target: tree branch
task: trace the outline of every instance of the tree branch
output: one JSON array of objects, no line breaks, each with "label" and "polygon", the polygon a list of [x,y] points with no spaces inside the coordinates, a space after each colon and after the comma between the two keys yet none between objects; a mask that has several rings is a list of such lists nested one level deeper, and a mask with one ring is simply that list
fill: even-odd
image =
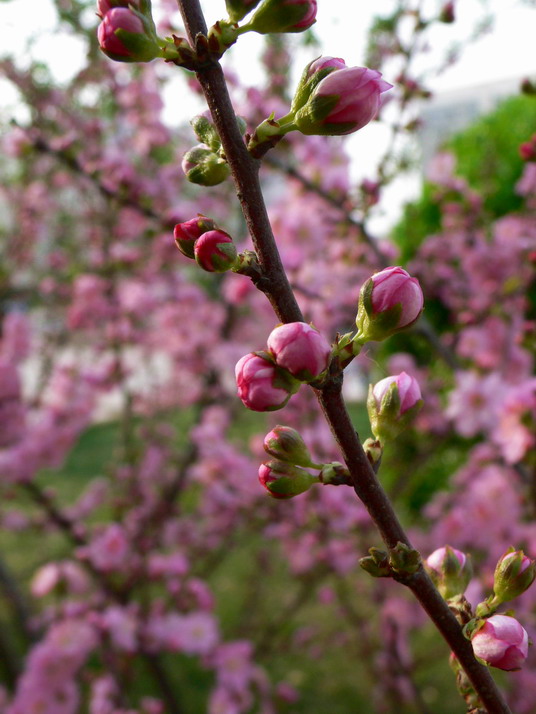
[{"label": "tree branch", "polygon": [[[302,315],[283,268],[268,218],[258,176],[259,163],[248,154],[238,127],[222,70],[217,62],[200,69],[197,74],[228,160],[244,215],[260,260],[268,280],[260,287],[267,296],[280,320],[284,322],[304,321]],[[363,502],[389,548],[395,547],[398,542],[410,544],[387,496],[377,479],[367,459],[350,419],[341,393],[342,374],[329,379],[323,389],[316,391],[319,402],[350,471],[355,492]],[[470,643],[464,636],[456,619],[422,567],[418,572],[401,580],[415,595],[459,660],[490,714],[510,714],[510,711],[487,669],[476,661]],[[200,33],[207,33],[199,0],[177,0],[191,44],[195,47],[195,38]]]}]

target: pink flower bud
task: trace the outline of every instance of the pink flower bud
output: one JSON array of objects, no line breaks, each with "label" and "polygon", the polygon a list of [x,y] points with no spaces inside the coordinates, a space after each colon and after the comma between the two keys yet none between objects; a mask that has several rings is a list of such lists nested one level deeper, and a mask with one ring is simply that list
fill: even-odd
[{"label": "pink flower bud", "polygon": [[343,67],[332,72],[315,87],[306,103],[295,115],[294,122],[299,131],[305,134],[336,135],[349,134],[363,127],[375,118],[380,107],[380,95],[393,86],[382,79],[379,71],[361,67]]},{"label": "pink flower bud", "polygon": [[160,50],[155,38],[149,36],[142,20],[130,9],[126,7],[112,7],[105,14],[103,19],[98,28],[98,39],[101,50],[111,58],[120,61],[149,61],[158,56]]},{"label": "pink flower bud", "polygon": [[424,304],[424,298],[419,282],[400,267],[389,267],[373,275],[363,286],[360,292],[358,311],[356,322],[359,331],[358,338],[361,343],[371,340],[381,340],[413,324],[421,314]]},{"label": "pink flower bud", "polygon": [[382,411],[382,401],[387,394],[392,384],[396,385],[400,401],[400,405],[399,414],[401,415],[413,407],[421,398],[421,393],[419,385],[416,379],[402,371],[399,375],[387,377],[380,381],[374,386],[373,391],[378,410]]},{"label": "pink flower bud", "polygon": [[201,235],[215,228],[215,224],[213,220],[200,214],[198,216],[182,223],[176,224],[174,228],[174,238],[177,246],[183,255],[190,258],[195,258],[194,247],[195,243]]},{"label": "pink flower bud", "polygon": [[239,360],[235,368],[235,372],[238,390],[238,395],[246,407],[254,411],[270,411],[277,410],[285,406],[290,396],[290,392],[286,388],[279,386],[277,367],[262,357],[250,352]]},{"label": "pink flower bud", "polygon": [[512,671],[520,669],[528,655],[528,634],[518,621],[513,617],[502,615],[494,615],[485,621],[484,625],[473,635],[471,640],[475,656],[483,660],[491,666],[508,671]]},{"label": "pink flower bud", "polygon": [[382,444],[386,441],[394,438],[410,424],[416,413],[422,407],[422,401],[420,389],[416,379],[403,372],[398,375],[385,378],[374,386],[370,385],[367,403],[367,408],[373,434]]},{"label": "pink flower bud", "polygon": [[271,496],[277,499],[288,499],[305,492],[310,488],[313,483],[318,482],[318,478],[301,468],[276,460],[272,460],[262,464],[259,469],[259,481],[264,488],[269,492]]},{"label": "pink flower bud", "polygon": [[405,327],[415,322],[423,309],[424,299],[418,280],[411,277],[402,267],[389,267],[377,273],[372,276],[373,287],[371,296],[373,313],[378,314],[386,311],[400,304],[403,309],[396,327]]},{"label": "pink flower bud", "polygon": [[305,322],[295,322],[282,325],[274,329],[269,336],[267,343],[268,349],[274,356],[277,365],[289,371],[293,376],[302,381],[310,381],[316,378],[328,367],[331,350],[329,343],[315,328]]},{"label": "pink flower bud", "polygon": [[281,425],[276,425],[265,437],[263,446],[266,452],[271,455],[282,461],[295,465],[307,467],[314,467],[309,451],[299,432],[290,427]]},{"label": "pink flower bud", "polygon": [[494,602],[496,605],[513,599],[517,597],[527,590],[532,584],[536,577],[536,562],[527,557],[521,550],[517,551],[510,549],[499,560],[496,567],[494,575]]},{"label": "pink flower bud", "polygon": [[470,559],[462,552],[449,546],[436,549],[426,560],[426,565],[435,584],[444,598],[448,599],[464,593],[471,579],[473,572]]},{"label": "pink flower bud", "polygon": [[194,251],[196,261],[200,267],[209,272],[225,272],[231,268],[236,261],[237,255],[236,248],[231,237],[226,233],[220,230],[211,230],[202,234],[200,238],[195,242]]}]

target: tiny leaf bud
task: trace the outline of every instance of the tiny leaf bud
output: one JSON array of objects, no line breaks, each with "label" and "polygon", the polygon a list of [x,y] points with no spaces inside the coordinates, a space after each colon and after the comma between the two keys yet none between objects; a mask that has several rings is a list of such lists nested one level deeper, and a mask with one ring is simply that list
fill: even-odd
[{"label": "tiny leaf bud", "polygon": [[419,282],[400,267],[389,267],[375,274],[365,282],[360,292],[356,325],[358,329],[358,333],[355,339],[360,344],[371,340],[380,341],[393,334],[414,324],[423,310],[424,298]]},{"label": "tiny leaf bud", "polygon": [[204,145],[197,145],[185,154],[182,161],[182,168],[188,180],[193,183],[205,186],[212,186],[223,182],[229,175],[229,167],[226,161]]},{"label": "tiny leaf bud", "polygon": [[522,550],[516,551],[511,547],[500,559],[497,564],[494,575],[494,603],[498,605],[502,603],[513,599],[517,597],[527,590],[532,584],[536,576],[536,562],[527,557]]},{"label": "tiny leaf bud", "polygon": [[203,115],[197,115],[190,120],[190,123],[199,141],[206,145],[214,152],[220,151],[221,146],[221,141],[217,130],[209,119]]},{"label": "tiny leaf bud", "polygon": [[359,564],[364,570],[374,577],[390,577],[392,573],[388,553],[380,549],[372,547],[368,550],[370,555],[360,559]]},{"label": "tiny leaf bud", "polygon": [[405,574],[409,575],[414,573],[419,569],[421,562],[421,558],[419,553],[416,549],[412,548],[404,543],[398,542],[396,546],[390,550],[389,562],[392,570],[400,574]]},{"label": "tiny leaf bud", "polygon": [[423,403],[419,386],[415,378],[403,372],[398,375],[385,378],[374,386],[370,385],[367,406],[372,432],[376,438],[382,444],[389,439],[393,439],[406,428],[413,420]]},{"label": "tiny leaf bud", "polygon": [[436,550],[426,559],[425,564],[431,577],[442,596],[447,599],[463,594],[469,583],[473,573],[470,559],[462,552],[447,545]]},{"label": "tiny leaf bud", "polygon": [[288,426],[277,425],[265,436],[264,443],[264,448],[267,453],[281,461],[295,465],[310,468],[320,468],[320,466],[312,461],[310,452],[298,431]]},{"label": "tiny leaf bud", "polygon": [[301,468],[276,460],[271,460],[262,464],[259,469],[259,481],[272,497],[279,499],[288,499],[305,492],[315,483],[318,482],[318,478]]},{"label": "tiny leaf bud", "polygon": [[232,238],[226,232],[219,230],[213,230],[203,233],[195,243],[194,248],[195,260],[202,269],[208,272],[225,272],[233,267],[237,259],[237,252]]},{"label": "tiny leaf bud", "polygon": [[504,615],[494,615],[488,619],[481,621],[482,625],[475,631],[471,638],[474,654],[488,665],[497,668],[508,671],[520,670],[528,654],[528,634],[518,621],[512,617]]},{"label": "tiny leaf bud", "polygon": [[200,214],[195,218],[193,218],[188,221],[174,225],[174,236],[175,242],[180,251],[187,257],[193,259],[195,258],[194,247],[196,241],[206,232],[212,230],[216,227],[214,221]]},{"label": "tiny leaf bud", "polygon": [[313,326],[303,322],[295,322],[282,325],[274,329],[268,337],[267,346],[278,366],[287,370],[295,377],[301,381],[311,382],[328,368],[331,351],[330,345],[327,341]]}]

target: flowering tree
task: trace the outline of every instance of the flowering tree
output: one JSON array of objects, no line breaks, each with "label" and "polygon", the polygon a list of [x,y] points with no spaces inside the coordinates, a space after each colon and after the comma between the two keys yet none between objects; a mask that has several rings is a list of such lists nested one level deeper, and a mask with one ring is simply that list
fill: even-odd
[{"label": "flowering tree", "polygon": [[[10,614],[1,636],[6,684],[1,705],[7,714],[39,712],[143,713],[333,711],[451,711],[464,706],[447,677],[433,675],[434,660],[448,661],[448,651],[425,623],[429,618],[451,649],[450,663],[468,712],[531,712],[536,691],[526,632],[534,626],[534,564],[522,551],[533,552],[535,379],[531,333],[534,249],[534,141],[527,134],[517,213],[491,218],[481,209],[484,198],[458,176],[452,154],[439,155],[429,172],[441,230],[425,239],[404,268],[397,266],[397,245],[370,235],[368,218],[397,168],[396,141],[416,99],[428,93],[410,64],[434,22],[454,22],[452,2],[429,16],[408,0],[374,25],[367,67],[348,67],[340,57],[310,58],[294,92],[289,91],[287,33],[304,33],[316,20],[316,0],[226,0],[227,17],[207,28],[198,0],[178,0],[184,31],[174,3],[162,1],[157,25],[149,1],[98,0],[99,26],[87,27],[86,3],[58,4],[59,16],[87,40],[88,61],[69,85],[59,89],[43,80],[43,69],[4,59],[1,70],[28,108],[28,120],[4,133],[5,200],[10,214],[4,226],[0,368],[2,527],[14,553],[31,552],[33,557],[0,563],[0,581]],[[344,146],[330,137],[367,129],[388,96],[394,111],[393,141],[373,178],[352,190]],[[246,31],[266,35],[264,88],[242,87],[238,78],[224,75],[218,61]],[[163,124],[161,90],[183,70],[189,90],[205,96],[210,112],[193,118],[191,131]],[[345,375],[372,382],[367,402],[347,407],[342,394]],[[82,458],[87,477],[75,484],[70,452],[97,435]],[[499,691],[486,666],[520,671]],[[106,407],[115,411],[113,426],[91,427]],[[408,18],[415,26],[409,46],[401,38]],[[383,66],[399,66],[390,83],[381,77]],[[517,597],[520,623],[504,605]],[[420,491],[421,514],[406,493]],[[426,473],[443,474],[442,484],[426,481]],[[264,201],[259,174],[268,187],[269,204]]]}]

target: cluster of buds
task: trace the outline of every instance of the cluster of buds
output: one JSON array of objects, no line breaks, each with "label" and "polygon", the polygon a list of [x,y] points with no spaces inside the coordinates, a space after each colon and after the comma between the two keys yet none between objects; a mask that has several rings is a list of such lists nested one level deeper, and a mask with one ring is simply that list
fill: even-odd
[{"label": "cluster of buds", "polygon": [[[348,470],[338,462],[323,464],[315,463],[301,435],[293,428],[286,426],[278,425],[267,434],[264,440],[264,449],[272,458],[262,464],[259,469],[259,481],[272,497],[279,499],[288,499],[305,492],[315,483],[338,485],[350,485],[350,476]],[[306,468],[311,468],[319,471],[319,475],[312,475]]]},{"label": "cluster of buds", "polygon": [[174,236],[175,242],[180,251],[187,257],[195,260],[202,269],[208,272],[224,272],[230,270],[237,264],[238,254],[231,236],[217,227],[213,220],[200,214],[198,216],[182,223],[176,224],[174,228]]},{"label": "cluster of buds", "polygon": [[343,59],[331,57],[320,57],[307,65],[303,73],[294,96],[289,114],[277,119],[271,116],[257,127],[247,147],[253,155],[262,155],[265,145],[273,145],[275,137],[281,137],[290,131],[297,130],[306,135],[343,135],[352,133],[362,128],[376,117],[381,103],[381,94],[391,88],[390,84],[381,79],[381,72],[362,67],[347,67]]},{"label": "cluster of buds", "polygon": [[245,356],[236,364],[235,372],[239,397],[247,408],[256,411],[272,411],[284,407],[291,395],[298,390],[302,382],[312,382],[322,378],[328,367],[331,354],[330,344],[313,326],[303,322],[295,322],[279,326],[272,331],[268,338],[267,345],[268,351],[255,352]]},{"label": "cluster of buds", "polygon": [[[193,118],[190,123],[198,139],[201,143],[195,146],[184,155],[182,162],[182,169],[188,181],[199,185],[210,186],[219,184],[228,178],[230,171],[221,145],[221,141],[216,129],[210,120],[205,115],[198,115]],[[246,126],[244,120],[237,116],[237,122],[241,132],[245,132]]]},{"label": "cluster of buds", "polygon": [[529,643],[527,632],[513,616],[505,614],[495,614],[498,607],[503,603],[519,596],[529,588],[536,576],[536,562],[527,557],[523,552],[510,548],[498,561],[494,576],[494,592],[488,599],[476,606],[474,618],[468,602],[462,596],[473,575],[470,557],[459,550],[446,546],[435,550],[424,563],[434,583],[455,612],[463,610],[464,632],[471,641],[475,655],[486,665],[509,671],[520,669],[527,656]]}]

